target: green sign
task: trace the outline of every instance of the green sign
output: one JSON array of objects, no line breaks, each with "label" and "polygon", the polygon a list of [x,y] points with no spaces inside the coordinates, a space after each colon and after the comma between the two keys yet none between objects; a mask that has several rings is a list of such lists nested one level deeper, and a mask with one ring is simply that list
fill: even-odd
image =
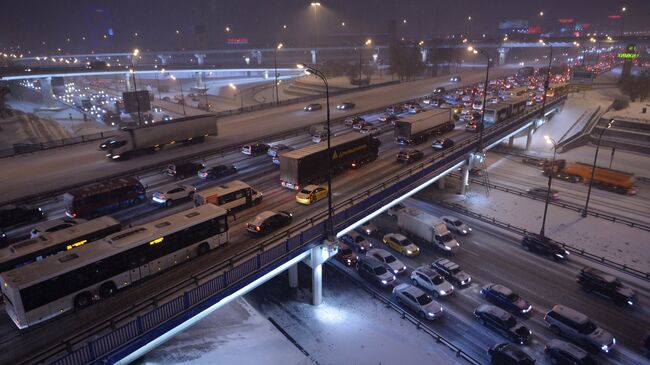
[{"label": "green sign", "polygon": [[640,57],[640,54],[636,53],[618,53],[617,57],[620,59],[635,59]]}]

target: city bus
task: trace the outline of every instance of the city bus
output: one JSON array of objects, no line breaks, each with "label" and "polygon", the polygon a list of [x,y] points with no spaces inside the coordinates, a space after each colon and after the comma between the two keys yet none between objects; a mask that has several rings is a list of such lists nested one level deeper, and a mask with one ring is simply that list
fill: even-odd
[{"label": "city bus", "polygon": [[95,301],[111,296],[117,291],[227,243],[228,239],[227,211],[212,204],[206,204],[142,225],[131,227],[89,244],[51,256],[27,266],[20,267],[0,274],[0,282],[6,311],[18,328],[23,329],[75,309],[86,307]]},{"label": "city bus", "polygon": [[224,184],[199,191],[194,194],[194,200],[195,206],[200,206],[209,203],[220,206],[228,211],[247,208],[257,204],[261,201],[263,196],[261,192],[257,191],[244,182],[237,180]]},{"label": "city bus", "polygon": [[0,249],[0,273],[18,267],[29,264],[35,261],[39,261],[48,256],[78,247],[90,242],[98,240],[119,231],[121,227],[120,222],[108,216],[104,216],[99,218],[78,224],[59,231],[44,233],[37,237],[18,242],[6,247]]},{"label": "city bus", "polygon": [[146,201],[146,194],[145,189],[139,181],[134,178],[118,178],[85,186],[65,193],[63,198],[67,216],[71,218],[91,218],[107,214],[114,211]]}]

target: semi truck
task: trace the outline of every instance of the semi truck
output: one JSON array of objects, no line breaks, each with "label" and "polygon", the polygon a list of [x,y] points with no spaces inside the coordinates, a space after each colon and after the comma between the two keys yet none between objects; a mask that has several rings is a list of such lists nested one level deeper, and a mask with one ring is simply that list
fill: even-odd
[{"label": "semi truck", "polygon": [[[297,190],[309,184],[318,184],[326,180],[328,175],[328,161],[327,144],[319,143],[296,150],[280,153],[280,178],[282,187]],[[354,133],[350,133],[331,139],[331,147],[332,173],[335,174],[350,168],[355,168],[372,161],[378,157],[380,141],[372,136]]]},{"label": "semi truck", "polygon": [[455,127],[452,117],[452,113],[451,109],[435,109],[426,112],[410,115],[395,121],[395,125],[394,134],[396,142],[403,145],[408,144],[419,144],[427,141],[430,136],[437,135],[452,131]]},{"label": "semi truck", "polygon": [[[593,178],[593,186],[602,189],[622,194],[633,195],[637,192],[636,186],[634,185],[635,179],[634,174],[596,166]],[[592,177],[592,165],[577,162],[573,163],[567,163],[564,159],[555,160],[555,164],[547,163],[543,164],[543,171],[546,176],[552,171],[556,177],[573,182],[580,182],[589,183]]]},{"label": "semi truck", "polygon": [[111,143],[106,155],[110,160],[124,160],[139,152],[146,151],[152,152],[166,145],[179,143],[202,142],[206,136],[218,134],[216,115],[199,115],[175,119],[169,122],[152,124],[143,126],[126,127],[119,130],[117,135],[111,139],[114,141]]},{"label": "semi truck", "polygon": [[496,103],[485,107],[485,114],[483,118],[484,122],[489,123],[499,123],[510,118],[521,114],[525,111],[526,103],[526,97],[516,97],[500,103]]},{"label": "semi truck", "polygon": [[416,208],[406,207],[395,212],[398,227],[410,238],[414,240],[420,240],[437,248],[446,253],[451,254],[457,251],[459,247],[458,243],[451,234],[447,228],[446,224],[439,218],[422,211]]}]

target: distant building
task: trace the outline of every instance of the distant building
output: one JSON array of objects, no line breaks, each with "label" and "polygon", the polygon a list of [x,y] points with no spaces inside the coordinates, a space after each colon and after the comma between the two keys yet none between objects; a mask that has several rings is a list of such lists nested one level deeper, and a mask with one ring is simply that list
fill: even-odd
[{"label": "distant building", "polygon": [[507,20],[499,23],[499,27],[498,28],[500,33],[507,34],[513,34],[517,33],[522,34],[527,34],[529,31],[529,25],[528,21],[524,20]]}]

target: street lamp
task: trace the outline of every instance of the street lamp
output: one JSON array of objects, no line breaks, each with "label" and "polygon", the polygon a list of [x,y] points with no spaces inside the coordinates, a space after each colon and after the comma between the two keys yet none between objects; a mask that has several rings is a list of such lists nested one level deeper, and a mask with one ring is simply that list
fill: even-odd
[{"label": "street lamp", "polygon": [[478,152],[482,152],[483,146],[484,115],[485,113],[486,100],[488,89],[489,77],[490,59],[489,55],[485,50],[481,49],[471,46],[466,49],[474,54],[481,53],[486,59],[486,74],[483,93],[484,93],[483,98],[483,102],[481,110],[481,122],[479,128],[479,141]]},{"label": "street lamp", "polygon": [[548,66],[546,77],[546,79],[544,83],[543,100],[541,110],[541,115],[540,119],[544,119],[545,117],[545,109],[547,97],[547,92],[549,87],[550,81],[550,75],[553,56],[553,47],[549,44],[551,43],[546,43],[542,40],[540,38],[539,43],[540,43],[549,47],[550,49],[549,61]]},{"label": "street lamp", "polygon": [[593,183],[598,155],[600,145],[602,137],[606,130],[610,129],[615,121],[613,118],[608,123],[606,127],[601,130],[598,137],[597,144],[592,171],[589,183],[588,192],[586,200],[585,207],[581,214],[583,218],[587,216],[590,197]]},{"label": "street lamp", "polygon": [[279,99],[278,80],[277,59],[277,53],[282,47],[283,49],[283,44],[279,43],[276,47],[274,51],[274,58],[275,78],[275,96],[276,106],[280,105],[279,104]]},{"label": "street lamp", "polygon": [[303,64],[298,64],[297,67],[305,70],[305,73],[319,77],[324,83],[326,90],[327,132],[327,140],[328,166],[327,164],[328,172],[327,176],[328,198],[328,216],[326,226],[326,239],[331,242],[335,240],[333,216],[332,199],[332,164],[331,141],[330,114],[329,88],[326,76],[319,70]]},{"label": "street lamp", "polygon": [[314,49],[318,48],[319,42],[319,37],[318,10],[321,6],[321,2],[311,2],[310,5],[314,10],[314,14],[315,34],[315,42]]},{"label": "street lamp", "polygon": [[549,136],[545,134],[544,138],[547,144],[551,144],[553,149],[553,157],[550,168],[548,172],[548,184],[544,212],[541,229],[540,230],[540,236],[543,237],[545,236],[545,225],[550,197],[551,188],[552,180],[553,173],[555,172],[555,163],[557,147],[557,142]]},{"label": "street lamp", "polygon": [[363,46],[368,46],[372,44],[372,40],[371,39],[367,39],[364,44],[365,45],[360,46],[359,49],[359,83],[358,87],[361,87],[362,69],[362,54]]},{"label": "street lamp", "polygon": [[[181,103],[184,116],[186,116],[185,103],[185,101],[183,91],[182,84],[181,80],[178,80],[179,86],[180,84],[181,99]],[[178,79],[173,75],[171,75],[170,78],[175,81]]]},{"label": "street lamp", "polygon": [[621,9],[621,38],[623,37],[624,33],[624,24],[625,14],[627,10],[627,9],[624,5]]},{"label": "street lamp", "polygon": [[139,56],[140,51],[137,48],[133,50],[131,57],[131,67],[130,72],[132,77],[134,89],[134,93],[136,98],[136,102],[138,114],[138,122],[140,126],[142,123],[141,111],[139,99],[137,92],[137,88],[135,72],[135,67],[134,58]]}]

